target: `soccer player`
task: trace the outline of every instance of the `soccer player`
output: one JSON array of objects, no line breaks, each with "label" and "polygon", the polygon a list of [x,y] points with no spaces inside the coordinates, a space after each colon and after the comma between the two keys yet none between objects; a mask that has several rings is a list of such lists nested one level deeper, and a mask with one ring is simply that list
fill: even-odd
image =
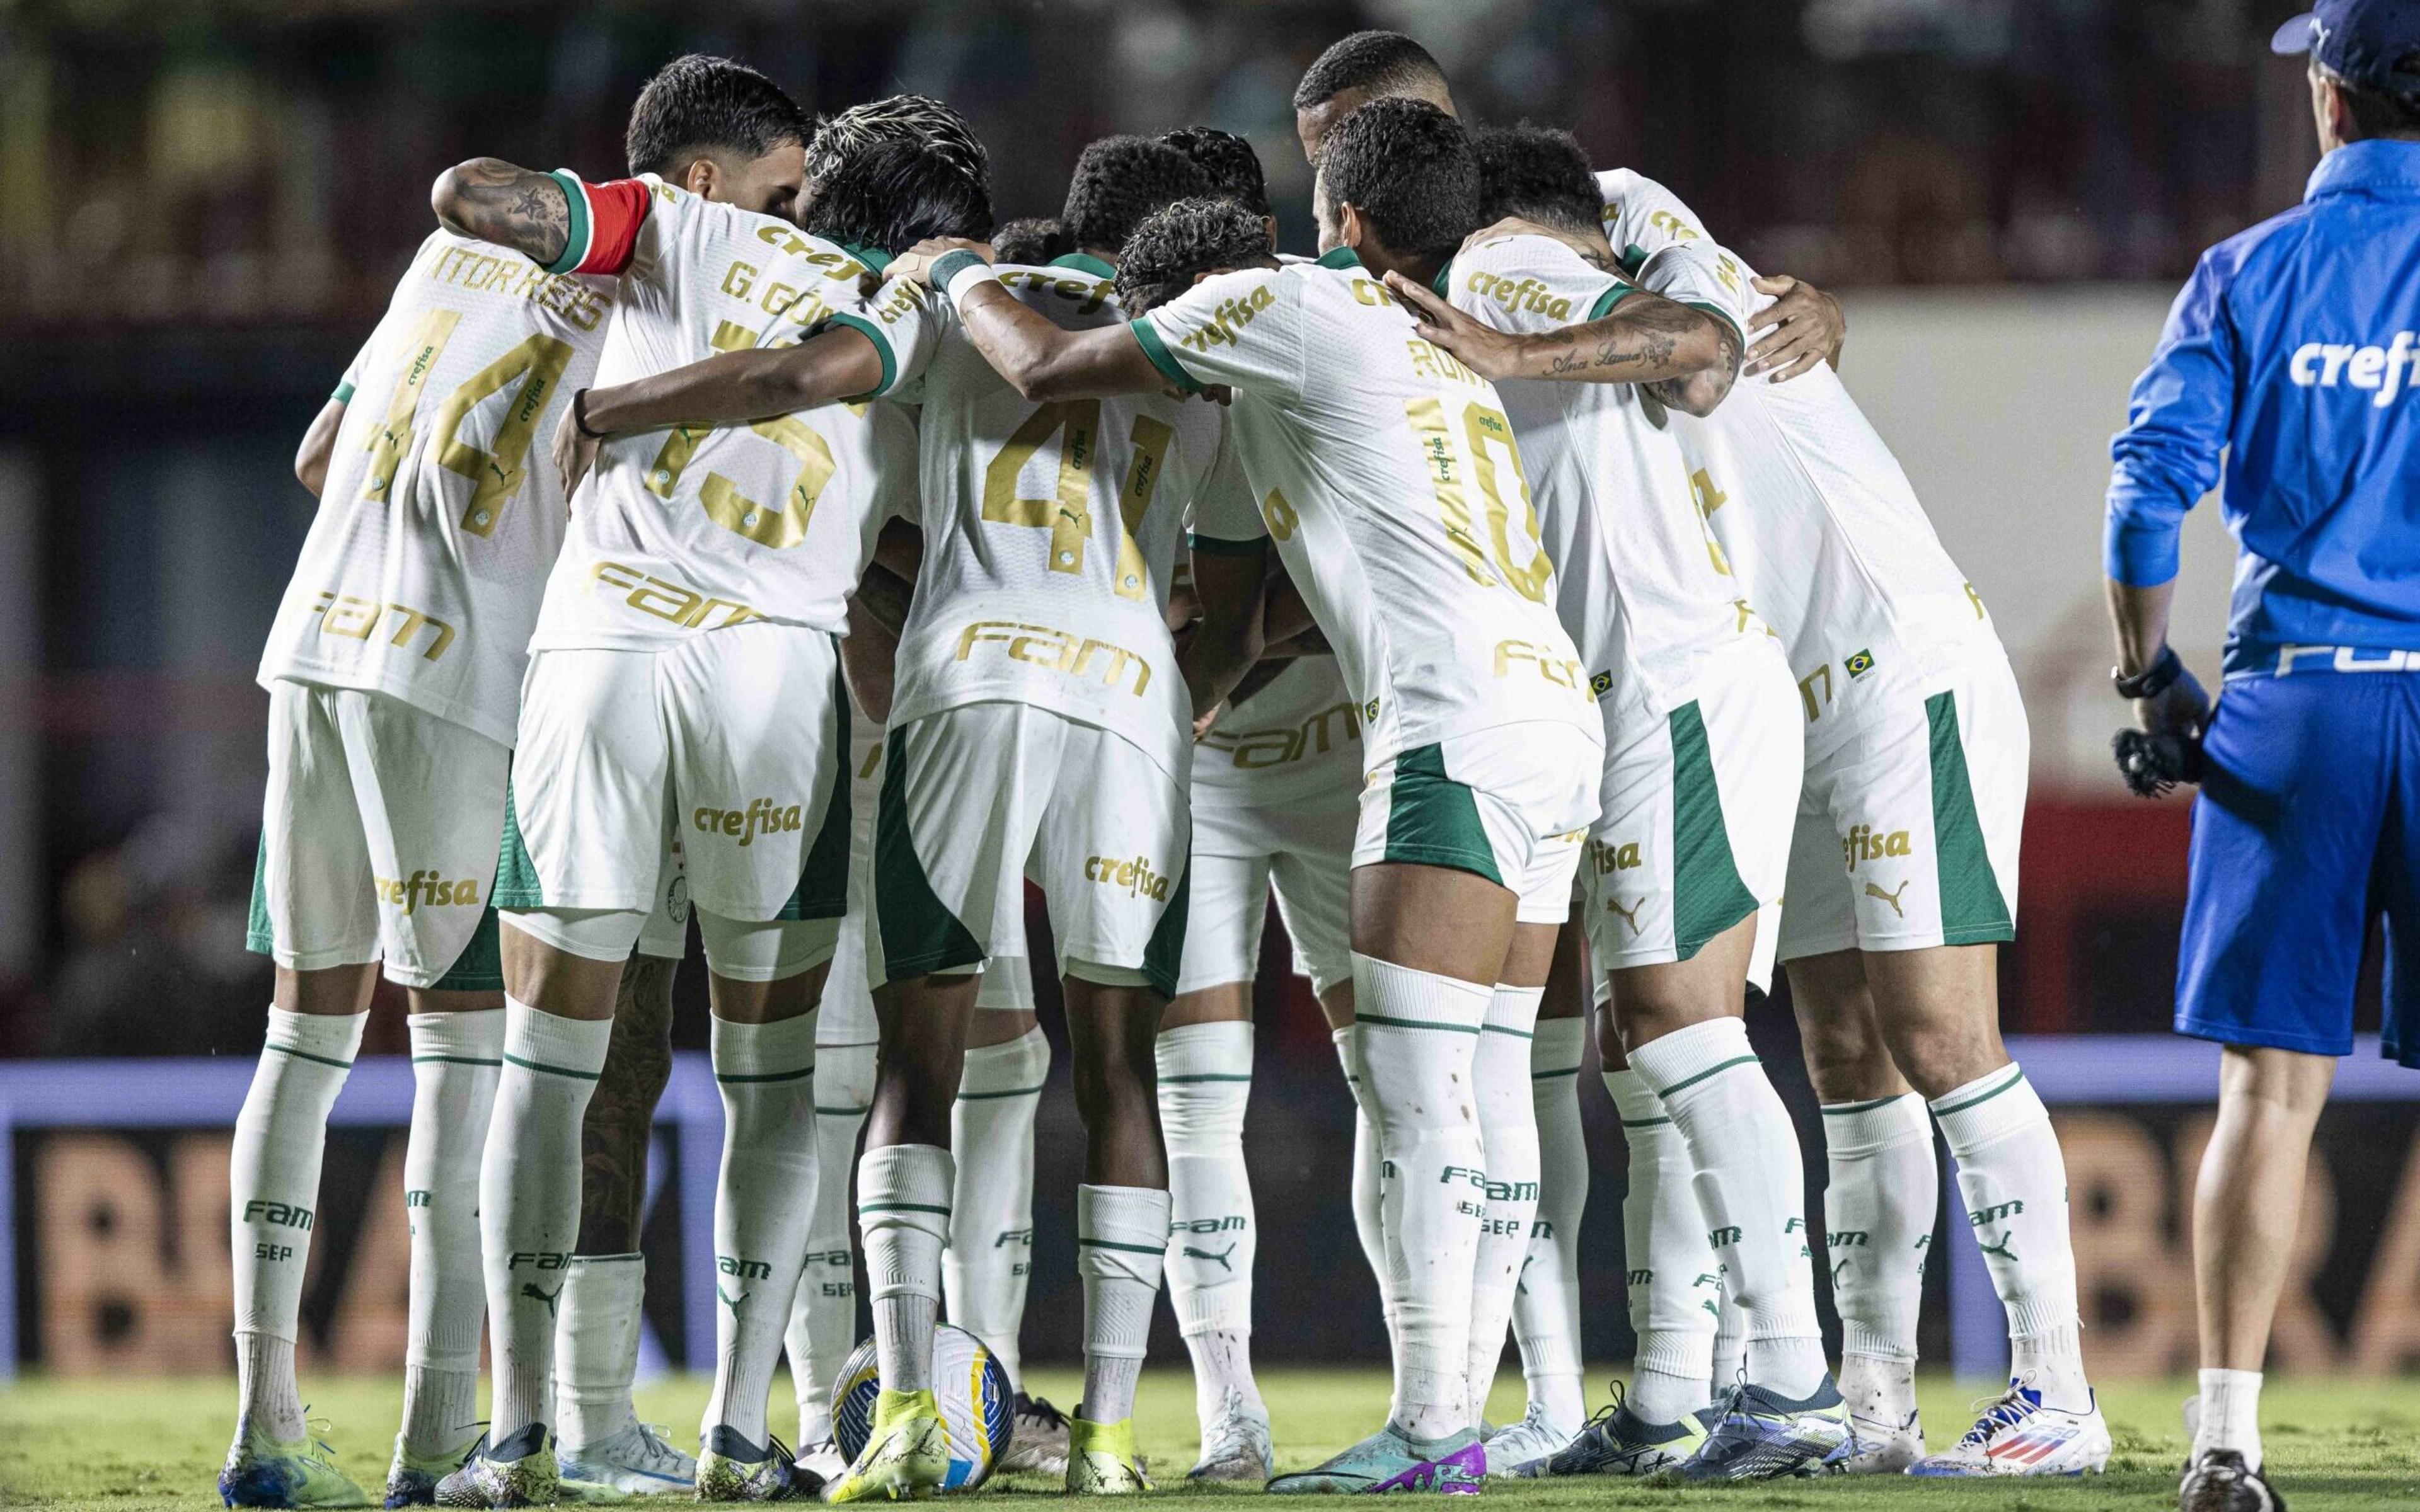
[{"label": "soccer player", "polygon": [[[956,1095],[976,965],[1021,946],[1022,876],[1039,881],[1055,920],[1089,1151],[1078,1225],[1086,1302],[1084,1414],[1070,1423],[1069,1489],[1117,1493],[1146,1489],[1132,1441],[1132,1401],[1168,1239],[1168,1196],[1149,1052],[1183,947],[1187,824],[1183,795],[1191,723],[1163,616],[1186,507],[1208,493],[1224,451],[1218,412],[1156,394],[1122,404],[1032,402],[995,375],[949,307],[897,285],[877,299],[894,344],[829,336],[793,354],[743,356],[593,399],[601,424],[787,409],[861,392],[921,400],[925,551],[905,634],[876,837],[869,966],[892,990],[859,1196],[884,1381],[872,1438],[830,1500],[926,1494],[939,1486],[948,1449],[930,1386],[931,1340],[954,1185],[946,1119]],[[1082,251],[1048,268],[981,271],[1050,331],[1123,327],[1104,255],[1147,209],[1204,184],[1200,171],[1171,148],[1119,137],[1087,148],[1064,218]]]},{"label": "soccer player", "polygon": [[[1701,1427],[1709,1358],[1661,1355],[1657,1330],[1643,1327],[1640,1366],[1623,1406],[1544,1470],[1642,1473],[1676,1464],[1691,1478],[1760,1478],[1824,1464],[1847,1448],[1848,1412],[1829,1377],[1817,1323],[1798,1143],[1785,1108],[1746,1046],[1742,982],[1770,973],[1757,959],[1758,913],[1778,900],[1802,776],[1795,695],[1777,640],[1743,596],[1692,498],[1688,466],[1668,428],[1668,412],[1710,413],[1731,389],[1743,340],[1730,315],[1700,301],[1687,314],[1713,326],[1719,355],[1699,374],[1649,386],[1508,382],[1501,391],[1531,474],[1549,552],[1560,563],[1559,606],[1597,687],[1609,755],[1583,880],[1595,968],[1610,978],[1611,1005],[1631,1074],[1672,1090],[1654,1112],[1624,1101],[1624,1124],[1668,1117],[1687,1149],[1705,1220],[1673,1238],[1712,1230],[1716,1264],[1674,1256],[1692,1274],[1722,1274],[1752,1321],[1745,1379]],[[1567,133],[1528,128],[1481,132],[1477,144],[1493,223],[1468,241],[1435,285],[1460,309],[1500,332],[1555,332],[1650,295],[1613,271],[1587,157]],[[1631,1268],[1672,1262],[1651,1248]]]},{"label": "soccer player", "polygon": [[[2011,936],[2028,737],[2015,681],[1978,595],[1943,551],[1897,463],[1824,363],[1789,383],[1745,383],[1706,420],[1673,420],[1704,515],[1745,596],[1783,638],[1807,721],[1807,784],[1800,800],[1776,949],[1787,965],[1834,1156],[1825,1227],[1841,1242],[1834,1290],[1848,1331],[1842,1386],[1858,1424],[1854,1469],[1948,1475],[2077,1473],[2105,1466],[2109,1437],[2084,1370],[2063,1162],[2045,1107],[2001,1044],[1997,1025],[1996,945]],[[1950,1450],[1925,1457],[1913,1393],[1916,1306],[1933,1210],[1928,1112],[1952,1149],[1967,1216],[2009,1318],[2011,1384]],[[1639,282],[1728,305],[1744,329],[1757,329],[1758,283],[1744,262],[1710,241],[1677,198],[1636,175],[1616,171],[1606,236],[1639,266]],[[1438,338],[1485,374],[1594,379],[1597,370],[1557,359],[1606,338],[1597,321],[1550,336],[1505,336],[1426,299]],[[1759,501],[1754,510],[1719,511],[1733,488]]]},{"label": "soccer player", "polygon": [[[681,424],[619,438],[599,449],[544,603],[520,722],[524,761],[505,851],[507,1063],[481,1182],[498,1424],[486,1447],[439,1489],[447,1504],[503,1504],[554,1493],[545,1386],[551,1363],[550,1277],[565,1257],[567,1143],[602,1056],[611,993],[598,966],[628,951],[668,812],[678,827],[712,980],[714,1058],[727,1119],[717,1212],[719,1369],[702,1429],[696,1489],[705,1500],[759,1500],[790,1494],[793,1467],[765,1433],[766,1391],[803,1257],[816,1176],[812,1084],[815,999],[845,903],[846,739],[833,640],[891,500],[908,476],[907,422],[888,409],[838,409],[737,428]],[[625,317],[613,327],[599,374],[632,378],[721,350],[789,344],[831,320],[880,330],[860,308],[859,282],[902,232],[990,227],[985,188],[933,159],[909,163],[899,219],[875,220],[861,201],[830,214],[820,198],[805,233],[775,214],[797,198],[805,133],[798,108],[760,75],[725,63],[713,70],[721,105],[756,148],[711,162],[700,194],[651,174],[598,187],[479,159],[443,176],[433,196],[441,216],[567,269],[618,276]]]},{"label": "soccer player", "polygon": [[[2420,1067],[2413,943],[2420,938],[2420,520],[2411,483],[2420,463],[2420,423],[2410,401],[2420,292],[2420,12],[2408,4],[2327,0],[2275,33],[2275,52],[2309,55],[2308,84],[2321,154],[2301,204],[2210,249],[2178,298],[2114,446],[2104,551],[2118,657],[2113,678],[2161,754],[2162,778],[2197,779],[2177,996],[2176,1029],[2222,1044],[2217,1120],[2202,1160],[2193,1214],[2201,1368],[2193,1444],[2179,1500],[2183,1512],[2261,1512],[2285,1504],[2266,1477],[2257,1407],[2273,1312],[2295,1243],[2310,1141],[2338,1058],[2351,1051],[2356,984],[2372,919],[2384,914],[2383,1054]],[[2225,473],[2220,509],[2241,553],[2216,712],[2166,640],[2182,517]]]}]

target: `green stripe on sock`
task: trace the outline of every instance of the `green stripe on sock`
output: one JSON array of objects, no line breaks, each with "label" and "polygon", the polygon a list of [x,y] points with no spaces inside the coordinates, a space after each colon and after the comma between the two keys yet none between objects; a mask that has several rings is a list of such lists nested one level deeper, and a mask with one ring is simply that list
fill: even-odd
[{"label": "green stripe on sock", "polygon": [[1658,1089],[1658,1097],[1668,1098],[1675,1093],[1733,1068],[1759,1063],[1759,1057],[1751,1054],[1734,1057],[1717,1064],[1668,1087]]},{"label": "green stripe on sock", "polygon": [[435,1063],[448,1063],[490,1068],[500,1067],[502,1063],[500,1059],[437,1054],[411,1057],[411,1064]]},{"label": "green stripe on sock", "polygon": [[264,1051],[274,1051],[281,1054],[342,1070],[349,1070],[351,1062],[306,1052],[291,1046],[271,1041],[264,1044]]},{"label": "green stripe on sock", "polygon": [[720,1084],[768,1084],[793,1082],[813,1077],[814,1068],[811,1065],[803,1069],[783,1072],[749,1073],[724,1073],[717,1071],[715,1080]]},{"label": "green stripe on sock", "polygon": [[1095,1248],[1147,1255],[1163,1255],[1165,1246],[1150,1246],[1101,1240],[1078,1238],[1079,1248]]},{"label": "green stripe on sock", "polygon": [[2010,1070],[2012,1073],[2003,1082],[1967,1100],[1947,1107],[1936,1107],[1931,1110],[1937,1119],[1970,1108],[2002,1094],[2024,1080],[2021,1067],[2012,1064]]},{"label": "green stripe on sock", "polygon": [[870,1105],[860,1107],[830,1107],[817,1104],[813,1111],[819,1116],[852,1117],[862,1117],[870,1112]]},{"label": "green stripe on sock", "polygon": [[1251,1073],[1193,1073],[1182,1075],[1164,1076],[1157,1078],[1158,1085],[1169,1085],[1212,1083],[1249,1083],[1253,1079]]},{"label": "green stripe on sock", "polygon": [[1365,1012],[1357,1013],[1357,1023],[1366,1026],[1459,1033],[1476,1036],[1481,1032],[1478,1026],[1457,1024],[1449,1022],[1407,1019]]},{"label": "green stripe on sock", "polygon": [[970,1092],[960,1091],[958,1101],[990,1100],[1034,1095],[1044,1089],[1044,1083],[1028,1088],[997,1091]]},{"label": "green stripe on sock", "polygon": [[1620,1119],[1621,1128],[1645,1128],[1669,1124],[1673,1121],[1669,1116],[1633,1120],[1629,1119]]},{"label": "green stripe on sock", "polygon": [[1898,1097],[1892,1096],[1865,1102],[1844,1104],[1820,1106],[1820,1112],[1825,1117],[1853,1115],[1872,1111],[1888,1105],[1898,1101]]},{"label": "green stripe on sock", "polygon": [[946,1205],[941,1206],[902,1203],[860,1203],[860,1213],[877,1212],[922,1212],[948,1216],[952,1210]]},{"label": "green stripe on sock", "polygon": [[505,1062],[533,1072],[542,1072],[595,1082],[599,1080],[599,1073],[527,1060],[506,1052],[503,1057]]},{"label": "green stripe on sock", "polygon": [[1582,1068],[1576,1065],[1567,1069],[1532,1072],[1532,1080],[1548,1079],[1577,1074]]},{"label": "green stripe on sock", "polygon": [[1482,1024],[1481,1027],[1483,1033],[1492,1033],[1512,1037],[1527,1041],[1534,1040],[1534,1033],[1494,1025]]}]

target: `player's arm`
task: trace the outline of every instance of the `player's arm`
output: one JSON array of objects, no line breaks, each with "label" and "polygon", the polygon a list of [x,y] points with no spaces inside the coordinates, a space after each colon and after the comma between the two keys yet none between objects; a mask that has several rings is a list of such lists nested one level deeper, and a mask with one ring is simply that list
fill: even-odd
[{"label": "player's arm", "polygon": [[1170,385],[1127,329],[1119,324],[1083,332],[1067,331],[1016,300],[992,275],[988,247],[983,243],[944,237],[921,243],[887,270],[892,277],[911,278],[948,296],[970,340],[1002,378],[1030,401],[1161,392]]},{"label": "player's arm", "polygon": [[1264,586],[1266,580],[1266,540],[1219,541],[1197,535],[1193,542],[1193,584],[1201,614],[1179,656],[1179,668],[1192,699],[1197,737],[1209,725],[1220,706],[1262,656],[1265,640],[1264,625]]},{"label": "player's arm", "polygon": [[1419,335],[1450,352],[1489,380],[1517,378],[1648,384],[1708,375],[1714,381],[1681,392],[1671,402],[1692,413],[1710,412],[1736,378],[1742,345],[1738,329],[1711,313],[1637,289],[1604,315],[1555,332],[1521,334],[1495,331],[1398,272],[1387,274],[1388,287],[1413,310]]},{"label": "player's arm", "polygon": [[626,383],[582,391],[570,412],[582,431],[596,438],[682,424],[730,424],[752,423],[874,393],[882,387],[888,374],[876,339],[854,325],[833,325],[795,347],[729,352]]},{"label": "player's arm", "polygon": [[348,405],[349,390],[328,399],[308,428],[295,458],[295,472],[298,479],[315,499],[320,496],[329,469],[335,442]]},{"label": "player's arm", "polygon": [[1838,370],[1845,341],[1846,318],[1838,299],[1807,283],[1788,275],[1754,277],[1751,285],[1760,292],[1775,296],[1774,302],[1750,315],[1750,334],[1756,339],[1748,350],[1745,372],[1752,376],[1771,375],[1771,381],[1781,382],[1801,375],[1822,361]]},{"label": "player's arm", "polygon": [[516,250],[545,268],[561,259],[569,242],[572,226],[570,191],[552,174],[531,171],[491,157],[469,160],[440,174],[431,190],[431,207],[441,223],[456,233]]}]

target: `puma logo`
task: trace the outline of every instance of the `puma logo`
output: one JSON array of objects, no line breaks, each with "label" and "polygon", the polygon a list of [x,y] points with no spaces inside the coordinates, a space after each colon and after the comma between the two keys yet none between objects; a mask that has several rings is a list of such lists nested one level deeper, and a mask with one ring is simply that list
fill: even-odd
[{"label": "puma logo", "polygon": [[1637,915],[1647,900],[1643,897],[1625,909],[1618,899],[1608,897],[1606,904],[1607,911],[1621,917],[1629,926],[1635,939],[1644,932]]},{"label": "puma logo", "polygon": [[1231,1243],[1225,1251],[1214,1253],[1189,1246],[1182,1246],[1182,1257],[1205,1261],[1216,1261],[1229,1273],[1233,1274],[1232,1256],[1239,1242]]},{"label": "puma logo", "polygon": [[2013,1233],[2004,1235],[2003,1239],[1997,1243],[1985,1243],[1978,1237],[1978,1247],[1986,1256],[1995,1256],[2011,1264],[2021,1263],[2013,1248]]},{"label": "puma logo", "polygon": [[1886,891],[1870,880],[1864,884],[1864,895],[1887,903],[1892,908],[1895,915],[1903,919],[1904,915],[1900,898],[1910,885],[1904,880],[1896,891]]},{"label": "puma logo", "polygon": [[736,1318],[741,1304],[747,1300],[750,1294],[744,1290],[737,1298],[725,1293],[718,1283],[716,1288],[717,1294],[721,1303],[731,1308]]},{"label": "puma logo", "polygon": [[520,1295],[525,1299],[543,1303],[547,1306],[551,1319],[557,1318],[560,1299],[564,1287],[560,1282],[552,1292],[544,1291],[534,1283],[524,1283]]}]

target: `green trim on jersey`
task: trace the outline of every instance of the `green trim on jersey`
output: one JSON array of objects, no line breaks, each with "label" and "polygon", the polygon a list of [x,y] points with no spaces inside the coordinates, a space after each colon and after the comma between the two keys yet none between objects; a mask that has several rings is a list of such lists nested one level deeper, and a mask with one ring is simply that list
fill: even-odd
[{"label": "green trim on jersey", "polygon": [[543,270],[551,274],[566,274],[577,269],[590,251],[593,236],[592,217],[584,188],[577,177],[566,170],[557,169],[549,174],[562,189],[567,201],[567,236],[563,253]]},{"label": "green trim on jersey", "polygon": [[894,729],[888,734],[883,779],[878,795],[874,862],[874,901],[888,978],[894,980],[977,964],[985,958],[982,944],[938,897],[916,853],[906,809],[906,730]]},{"label": "green trim on jersey", "polygon": [[1245,540],[1236,540],[1189,533],[1187,538],[1189,548],[1194,553],[1219,556],[1257,556],[1265,552],[1267,537],[1257,537]]},{"label": "green trim on jersey", "polygon": [[1636,242],[1632,242],[1616,257],[1616,264],[1626,274],[1635,279],[1649,258],[1648,251]]},{"label": "green trim on jersey", "polygon": [[1389,784],[1389,810],[1383,860],[1438,866],[1475,873],[1502,887],[1505,884],[1479,815],[1472,789],[1447,777],[1440,745],[1431,744],[1405,749],[1395,760]]},{"label": "green trim on jersey", "polygon": [[500,992],[505,987],[501,960],[499,916],[492,903],[484,910],[473,934],[458,956],[430,989],[435,991]]},{"label": "green trim on jersey", "polygon": [[355,386],[348,379],[339,383],[331,394],[331,400],[335,403],[344,404],[349,403],[355,393]]},{"label": "green trim on jersey", "polygon": [[1710,301],[1682,301],[1686,307],[1702,311],[1725,322],[1745,340],[1745,332],[1739,316],[1732,311],[1723,306]]},{"label": "green trim on jersey", "polygon": [[824,328],[844,327],[862,333],[875,347],[880,362],[880,377],[876,385],[857,399],[879,397],[889,393],[897,379],[897,362],[891,343],[878,325],[852,312],[836,312],[828,317]]},{"label": "green trim on jersey", "polygon": [[1625,282],[1616,282],[1602,292],[1591,306],[1585,318],[1590,321],[1602,318],[1621,300],[1629,295],[1639,291],[1637,285]]},{"label": "green trim on jersey", "polygon": [[1099,277],[1114,279],[1116,270],[1112,266],[1102,259],[1081,252],[1075,252],[1054,258],[1046,266],[1081,270]]},{"label": "green trim on jersey", "polygon": [[1699,704],[1693,700],[1672,710],[1668,718],[1673,752],[1673,924],[1677,960],[1688,961],[1710,940],[1756,912],[1760,903],[1739,876],[1728,832],[1708,739]]},{"label": "green trim on jersey", "polygon": [[849,243],[843,246],[843,250],[878,274],[884,272],[894,257],[887,250],[868,244]]},{"label": "green trim on jersey", "polygon": [[1188,859],[1146,945],[1141,969],[1151,985],[1166,998],[1174,998],[1188,921],[1190,868]]},{"label": "green trim on jersey", "polygon": [[1998,883],[1978,817],[1959,727],[1954,691],[1943,691],[1926,700],[1930,733],[1934,845],[1943,944],[1959,945],[2012,940],[2014,923]]},{"label": "green trim on jersey", "polygon": [[1315,261],[1316,266],[1331,269],[1360,268],[1364,266],[1352,248],[1341,246],[1322,255]]},{"label": "green trim on jersey", "polygon": [[514,910],[536,909],[545,906],[539,876],[519,824],[512,782],[508,776],[498,870],[489,901],[491,907]]},{"label": "green trim on jersey", "polygon": [[274,955],[274,935],[266,889],[266,833],[265,829],[256,851],[256,868],[250,903],[245,948],[251,952]]},{"label": "green trim on jersey", "polygon": [[846,915],[848,864],[852,825],[849,759],[851,713],[838,661],[838,640],[834,637],[835,667],[832,694],[835,711],[835,729],[830,789],[823,820],[805,856],[799,884],[774,918],[786,920],[842,918]]},{"label": "green trim on jersey", "polygon": [[1188,393],[1201,392],[1202,385],[1187,372],[1167,347],[1162,336],[1147,315],[1133,320],[1128,324],[1147,358],[1158,371]]},{"label": "green trim on jersey", "polygon": [[1441,298],[1450,301],[1451,293],[1450,279],[1453,266],[1452,259],[1449,258],[1438,270],[1430,284],[1431,290]]}]

